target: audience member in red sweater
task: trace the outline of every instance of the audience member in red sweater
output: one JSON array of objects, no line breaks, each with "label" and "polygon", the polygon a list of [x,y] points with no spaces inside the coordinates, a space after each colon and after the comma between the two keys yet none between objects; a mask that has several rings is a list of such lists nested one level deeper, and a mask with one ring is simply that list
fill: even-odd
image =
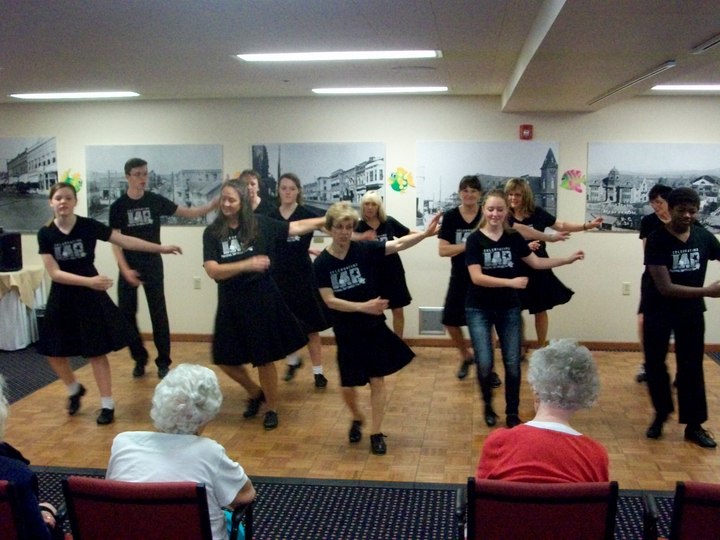
[{"label": "audience member in red sweater", "polygon": [[550,345],[534,352],[529,362],[528,381],[534,392],[536,414],[533,420],[512,429],[501,428],[491,433],[483,446],[475,477],[479,479],[493,479],[528,482],[589,482],[609,480],[609,458],[606,450],[601,444],[570,427],[570,419],[577,410],[591,407],[596,401],[600,386],[598,373],[590,351],[571,339],[552,340]]}]

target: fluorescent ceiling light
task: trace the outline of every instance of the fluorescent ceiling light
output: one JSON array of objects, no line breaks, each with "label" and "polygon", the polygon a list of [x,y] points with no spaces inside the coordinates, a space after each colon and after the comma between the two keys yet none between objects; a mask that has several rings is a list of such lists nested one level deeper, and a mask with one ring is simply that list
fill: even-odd
[{"label": "fluorescent ceiling light", "polygon": [[701,92],[705,91],[714,92],[712,91],[720,92],[720,84],[666,84],[664,85],[657,85],[652,87],[652,91],[672,91]]},{"label": "fluorescent ceiling light", "polygon": [[710,49],[720,45],[720,33],[719,35],[714,36],[706,41],[694,47],[690,52],[695,55],[704,53]]},{"label": "fluorescent ceiling light", "polygon": [[673,60],[669,60],[648,72],[622,84],[606,92],[587,103],[587,105],[591,106],[600,101],[605,99],[634,85],[653,77],[669,69],[673,68],[678,64]]},{"label": "fluorescent ceiling light", "polygon": [[364,87],[328,88],[318,88],[312,89],[312,92],[318,94],[346,95],[351,94],[397,94],[420,93],[428,93],[447,92],[449,87],[443,86],[428,86],[424,87]]},{"label": "fluorescent ceiling light", "polygon": [[97,91],[95,92],[78,92],[56,93],[38,93],[16,94],[11,94],[10,97],[28,100],[68,100],[91,99],[107,99],[118,98],[137,97],[141,94],[129,91]]},{"label": "fluorescent ceiling light", "polygon": [[271,53],[249,54],[238,54],[237,57],[245,61],[252,62],[298,62],[321,61],[362,60],[407,59],[438,58],[442,57],[442,52],[438,50],[407,50],[403,51],[356,51],[322,52],[290,53]]}]

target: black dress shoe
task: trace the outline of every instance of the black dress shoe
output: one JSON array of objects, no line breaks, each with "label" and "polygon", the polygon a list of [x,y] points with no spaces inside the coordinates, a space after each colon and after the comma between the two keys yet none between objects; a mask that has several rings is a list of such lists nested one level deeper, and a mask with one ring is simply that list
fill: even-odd
[{"label": "black dress shoe", "polygon": [[382,455],[386,454],[387,449],[385,441],[384,442],[385,434],[380,433],[370,435],[371,443],[371,450],[372,454],[378,455]]},{"label": "black dress shoe", "polygon": [[711,433],[703,429],[702,426],[687,426],[684,435],[685,440],[693,443],[703,448],[715,448],[717,444]]},{"label": "black dress shoe", "polygon": [[72,415],[76,414],[80,407],[81,399],[86,393],[85,387],[81,383],[79,389],[76,393],[69,397],[68,406],[68,414]]},{"label": "black dress shoe", "polygon": [[245,418],[250,418],[256,416],[258,413],[262,403],[265,399],[264,393],[261,391],[258,397],[248,399],[247,404],[246,410],[242,413]]},{"label": "black dress shoe", "polygon": [[656,416],[653,422],[648,428],[646,432],[646,437],[652,439],[659,439],[662,435],[663,425],[666,419],[662,417]]},{"label": "black dress shoe", "polygon": [[460,366],[457,373],[457,378],[462,379],[466,378],[469,372],[469,368],[474,362],[473,358],[468,358],[463,361]]},{"label": "black dress shoe", "polygon": [[362,425],[362,420],[353,420],[348,434],[349,442],[352,443],[356,443],[360,441],[362,437],[362,433],[361,429]]},{"label": "black dress shoe", "polygon": [[294,377],[297,370],[302,367],[303,363],[301,359],[297,364],[288,364],[286,373],[283,378],[284,381],[291,381]]},{"label": "black dress shoe", "polygon": [[135,378],[143,377],[145,374],[145,367],[147,362],[146,360],[144,361],[136,361],[135,366],[131,375]]},{"label": "black dress shoe", "polygon": [[112,423],[114,420],[114,409],[102,408],[100,413],[95,422],[99,425],[106,425]]},{"label": "black dress shoe", "polygon": [[486,405],[484,413],[484,420],[487,426],[492,427],[496,425],[497,421],[497,415],[494,411],[490,405]]}]

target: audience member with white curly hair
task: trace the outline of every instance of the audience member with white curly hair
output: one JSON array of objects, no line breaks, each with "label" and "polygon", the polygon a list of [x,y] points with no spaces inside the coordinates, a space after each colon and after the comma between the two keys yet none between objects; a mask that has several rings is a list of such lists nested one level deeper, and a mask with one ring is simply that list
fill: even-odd
[{"label": "audience member with white curly hair", "polygon": [[578,432],[570,426],[570,421],[575,412],[584,408],[589,408],[597,401],[600,385],[598,372],[590,351],[572,339],[552,340],[549,345],[534,352],[530,359],[527,378],[534,394],[536,415],[532,420],[513,429],[499,429],[491,433],[486,439],[475,475],[476,479],[495,479],[525,482],[605,482],[609,480],[609,460],[607,451],[600,443]]},{"label": "audience member with white curly hair", "polygon": [[174,368],[156,387],[152,401],[151,417],[158,432],[135,431],[117,434],[113,442],[106,477],[113,480],[140,482],[158,482],[189,481],[205,483],[207,491],[208,503],[214,540],[228,539],[227,524],[230,514],[223,511],[223,507],[232,509],[252,502],[255,497],[255,489],[242,467],[228,457],[224,448],[214,440],[201,436],[203,429],[218,414],[223,398],[216,375],[211,369],[200,365],[182,364]]}]

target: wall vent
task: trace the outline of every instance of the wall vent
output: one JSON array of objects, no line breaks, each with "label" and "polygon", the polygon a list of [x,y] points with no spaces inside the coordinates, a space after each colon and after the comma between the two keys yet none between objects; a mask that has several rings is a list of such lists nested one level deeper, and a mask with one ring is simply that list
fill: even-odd
[{"label": "wall vent", "polygon": [[445,335],[445,329],[442,323],[443,307],[419,307],[419,335]]}]

